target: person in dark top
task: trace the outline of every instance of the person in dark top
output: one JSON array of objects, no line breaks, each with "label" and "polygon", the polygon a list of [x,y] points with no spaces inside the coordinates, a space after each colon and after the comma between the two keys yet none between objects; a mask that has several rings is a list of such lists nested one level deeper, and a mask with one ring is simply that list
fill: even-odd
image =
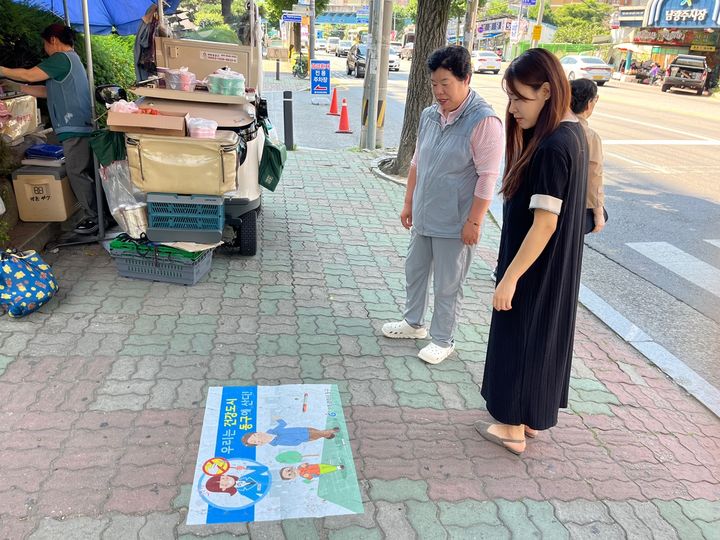
[{"label": "person in dark top", "polygon": [[44,83],[43,85],[20,85],[24,93],[40,98],[47,98],[52,126],[64,149],[66,172],[73,191],[85,214],[84,218],[74,230],[79,234],[93,234],[98,231],[93,158],[89,144],[89,137],[93,130],[91,97],[87,74],[80,58],[74,50],[74,31],[69,27],[56,23],[45,28],[41,35],[48,58],[30,69],[0,67],[0,76],[23,82]]},{"label": "person in dark top", "polygon": [[506,167],[501,190],[505,200],[493,311],[481,393],[495,422],[476,422],[475,427],[484,438],[517,454],[526,449],[526,438],[557,424],[558,410],[567,405],[577,301],[579,291],[583,244],[583,230],[588,169],[588,149],[582,126],[570,110],[570,88],[557,57],[543,49],[530,49],[514,60],[504,74],[503,85],[509,99],[506,115]]}]

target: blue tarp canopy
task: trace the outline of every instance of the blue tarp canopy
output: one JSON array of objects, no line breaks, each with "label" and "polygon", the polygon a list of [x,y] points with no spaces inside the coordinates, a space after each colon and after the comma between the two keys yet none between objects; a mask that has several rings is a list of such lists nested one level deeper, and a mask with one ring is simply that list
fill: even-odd
[{"label": "blue tarp canopy", "polygon": [[[114,29],[121,35],[134,35],[138,29],[140,20],[151,5],[158,3],[151,0],[88,0],[88,9],[90,30],[91,34],[109,34]],[[35,6],[53,12],[61,18],[65,18],[63,0],[13,0],[16,2]],[[78,31],[83,32],[83,16],[81,0],[66,0],[71,25]],[[165,8],[165,13],[173,13],[176,9],[181,0],[167,0],[169,6]]]}]

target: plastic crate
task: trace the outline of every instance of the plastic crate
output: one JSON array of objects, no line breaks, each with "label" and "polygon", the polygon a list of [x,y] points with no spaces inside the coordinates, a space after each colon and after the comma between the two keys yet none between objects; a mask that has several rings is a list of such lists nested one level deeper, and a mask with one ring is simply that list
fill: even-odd
[{"label": "plastic crate", "polygon": [[212,262],[212,250],[203,251],[198,258],[194,259],[172,254],[157,252],[143,254],[129,250],[118,250],[111,247],[110,251],[120,276],[124,277],[166,282],[187,285],[194,285],[209,272]]},{"label": "plastic crate", "polygon": [[147,198],[149,227],[156,229],[169,229],[203,231],[222,231],[225,221],[223,198],[218,196],[165,194],[161,193],[148,193]]}]

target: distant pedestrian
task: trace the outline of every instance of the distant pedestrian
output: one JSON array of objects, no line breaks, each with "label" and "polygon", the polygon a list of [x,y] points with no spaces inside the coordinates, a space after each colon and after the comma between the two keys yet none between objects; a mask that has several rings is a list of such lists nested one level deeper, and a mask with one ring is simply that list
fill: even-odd
[{"label": "distant pedestrian", "polygon": [[577,302],[580,282],[588,163],[586,139],[582,127],[570,110],[570,86],[557,57],[544,49],[529,49],[513,61],[504,74],[503,83],[509,99],[506,116],[506,165],[501,191],[505,198],[497,274],[499,281],[493,297],[493,310],[481,393],[495,422],[476,422],[475,427],[484,438],[518,455],[526,449],[526,439],[557,424],[558,409],[567,406]]},{"label": "distant pedestrian", "polygon": [[492,198],[501,162],[503,133],[501,121],[489,104],[469,87],[472,71],[470,54],[464,47],[448,46],[434,51],[427,60],[435,103],[422,112],[415,153],[409,172],[404,205],[400,215],[402,225],[412,233],[405,266],[406,282],[406,304],[403,320],[383,325],[383,334],[390,338],[423,339],[428,333],[425,323],[429,294],[429,281],[432,274],[435,300],[430,332],[432,342],[419,352],[418,357],[430,364],[438,364],[450,355],[455,347],[454,339],[460,313],[463,294],[462,288],[472,260],[474,249],[480,238],[482,223]]},{"label": "distant pedestrian", "polygon": [[659,67],[657,63],[653,63],[649,72],[650,80],[650,85],[654,85],[658,77],[660,68]]},{"label": "distant pedestrian", "polygon": [[575,113],[584,129],[588,144],[588,155],[589,159],[588,182],[586,204],[587,208],[592,210],[594,222],[594,227],[591,232],[596,234],[605,227],[604,206],[603,171],[603,155],[602,142],[599,136],[588,124],[588,119],[592,114],[599,98],[597,85],[589,79],[576,79],[571,82],[571,109]]}]

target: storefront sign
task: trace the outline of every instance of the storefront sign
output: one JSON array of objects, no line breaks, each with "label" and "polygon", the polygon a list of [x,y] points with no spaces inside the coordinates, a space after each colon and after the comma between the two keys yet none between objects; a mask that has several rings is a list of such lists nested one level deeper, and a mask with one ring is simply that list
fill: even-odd
[{"label": "storefront sign", "polygon": [[720,0],[650,0],[645,11],[644,26],[653,27],[710,28],[720,26]]},{"label": "storefront sign", "polygon": [[686,45],[691,41],[693,33],[683,30],[658,29],[644,28],[636,33],[633,40],[635,43],[661,45],[672,45],[677,46]]}]

